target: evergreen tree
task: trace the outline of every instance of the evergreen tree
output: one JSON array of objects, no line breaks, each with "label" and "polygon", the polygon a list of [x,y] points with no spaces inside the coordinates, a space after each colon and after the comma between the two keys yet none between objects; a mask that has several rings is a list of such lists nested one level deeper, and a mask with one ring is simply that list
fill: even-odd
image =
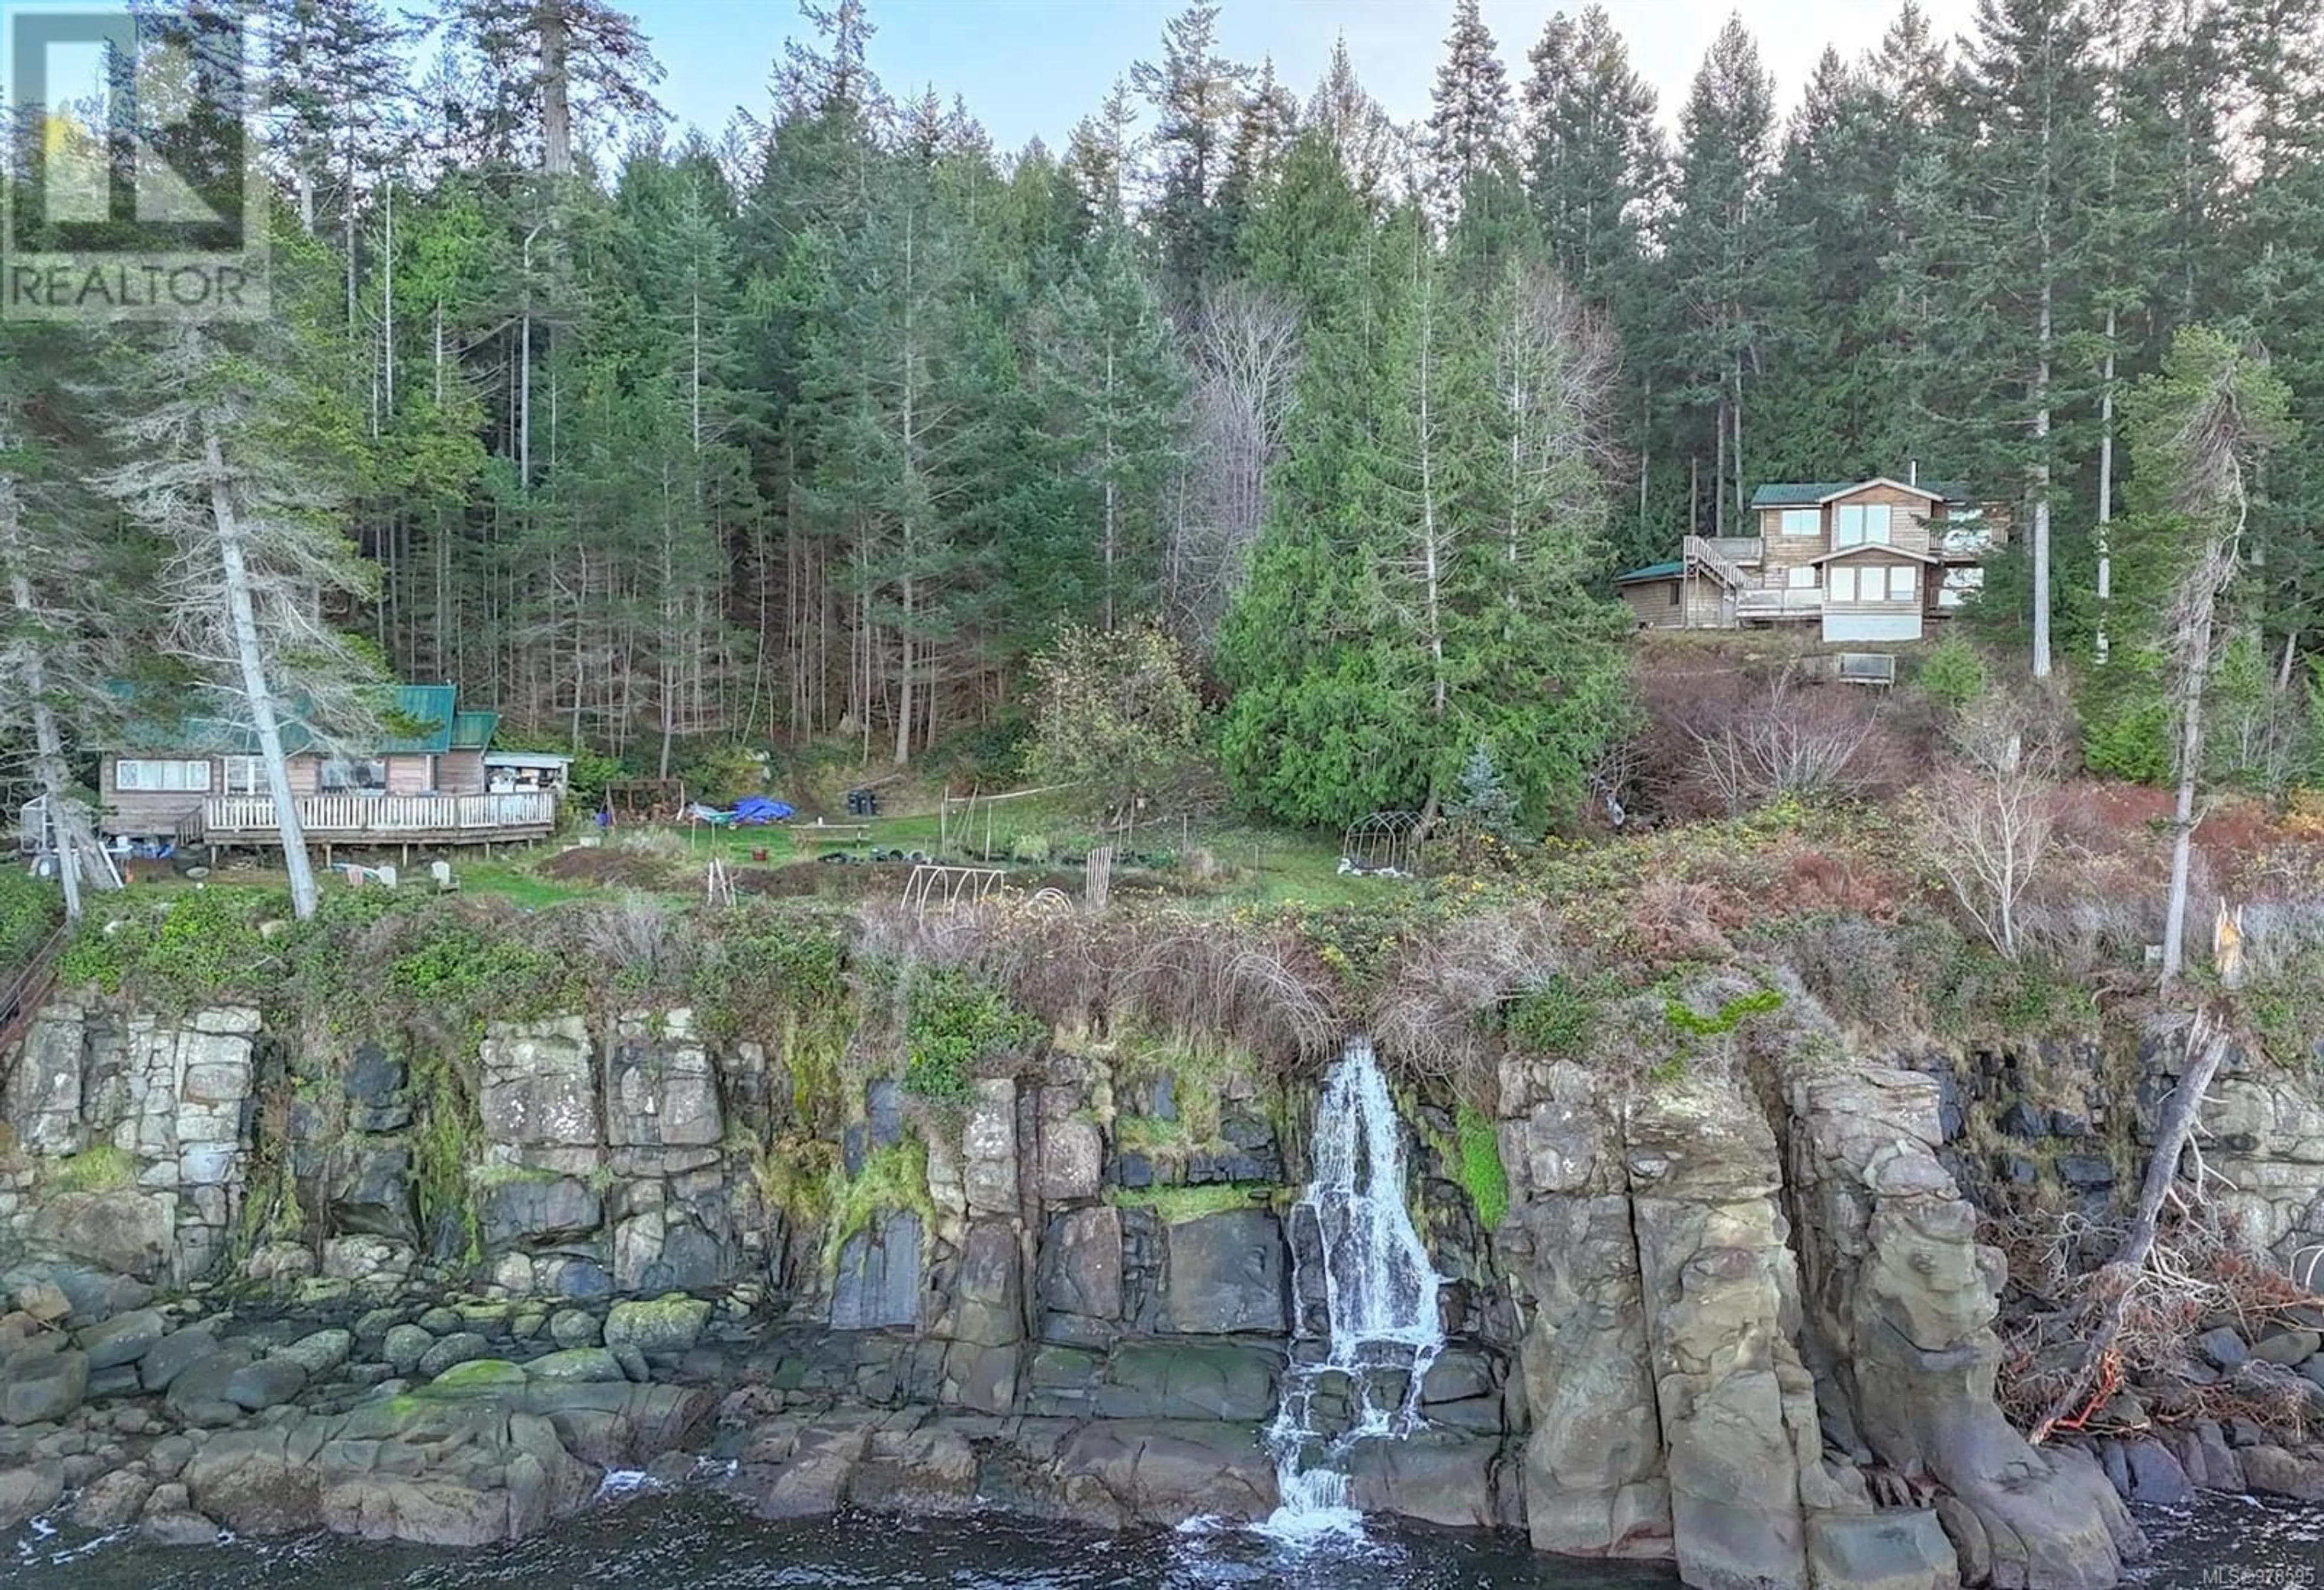
[{"label": "evergreen tree", "polygon": [[1247,72],[1217,51],[1217,4],[1194,4],[1166,26],[1162,63],[1138,63],[1131,79],[1153,109],[1156,123],[1150,136],[1154,197],[1149,223],[1161,260],[1169,299],[1181,313],[1197,299],[1201,287],[1227,267],[1230,242],[1214,202],[1224,177]]},{"label": "evergreen tree", "polygon": [[1445,41],[1446,55],[1435,76],[1428,134],[1432,194],[1440,215],[1456,215],[1470,185],[1508,158],[1511,135],[1509,92],[1494,39],[1481,20],[1478,0],[1456,0],[1452,27]]}]

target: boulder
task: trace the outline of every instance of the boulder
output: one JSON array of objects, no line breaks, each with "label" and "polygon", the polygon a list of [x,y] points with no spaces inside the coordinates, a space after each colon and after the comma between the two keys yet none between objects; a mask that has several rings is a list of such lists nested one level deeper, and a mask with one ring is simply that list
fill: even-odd
[{"label": "boulder", "polygon": [[0,1422],[14,1425],[60,1422],[79,1407],[86,1393],[89,1376],[89,1357],[80,1350],[36,1344],[12,1354],[0,1372]]},{"label": "boulder", "polygon": [[42,1249],[87,1262],[101,1269],[150,1282],[165,1276],[177,1252],[171,1199],[125,1188],[110,1191],[61,1192],[44,1198],[35,1206],[26,1233],[32,1243]]},{"label": "boulder", "polygon": [[221,1534],[217,1523],[199,1513],[181,1509],[153,1510],[150,1504],[139,1523],[140,1536],[152,1544],[172,1548],[214,1545]]},{"label": "boulder", "polygon": [[2128,1483],[2125,1494],[2128,1501],[2176,1507],[2187,1504],[2193,1499],[2193,1488],[2181,1464],[2162,1443],[2148,1438],[2120,1442]]},{"label": "boulder", "polygon": [[278,1356],[243,1365],[227,1379],[223,1389],[225,1400],[250,1411],[258,1411],[293,1401],[305,1387],[309,1375],[300,1364],[287,1356]]},{"label": "boulder", "polygon": [[48,1512],[60,1500],[64,1487],[60,1467],[53,1463],[40,1463],[0,1470],[0,1530],[14,1530],[32,1518]]},{"label": "boulder", "polygon": [[579,1383],[622,1383],[628,1379],[613,1353],[602,1347],[574,1347],[549,1354],[525,1364],[524,1373],[529,1381]]},{"label": "boulder", "polygon": [[675,1293],[654,1300],[626,1300],[613,1304],[604,1325],[604,1341],[609,1348],[631,1347],[648,1356],[681,1355],[694,1346],[713,1311],[710,1301]]},{"label": "boulder", "polygon": [[1813,1513],[1807,1521],[1807,1556],[1813,1584],[1821,1590],[1953,1590],[1963,1582],[1960,1559],[1934,1511],[1895,1509],[1867,1513]]},{"label": "boulder", "polygon": [[48,1279],[26,1282],[16,1289],[14,1299],[16,1309],[39,1324],[51,1325],[62,1323],[72,1311],[71,1302],[62,1289]]},{"label": "boulder", "polygon": [[2324,1502],[2324,1461],[2303,1455],[2296,1455],[2271,1443],[2246,1447],[2238,1454],[2246,1483],[2253,1492],[2288,1497],[2305,1502]]},{"label": "boulder", "polygon": [[720,1143],[724,1133],[715,1069],[706,1050],[697,1043],[667,1041],[651,1043],[641,1035],[638,1026],[625,1019],[623,1038],[614,1045],[607,1065],[606,1128],[608,1143],[623,1146],[705,1147]]},{"label": "boulder", "polygon": [[249,1360],[248,1351],[238,1343],[219,1347],[189,1365],[172,1378],[165,1401],[168,1411],[184,1425],[211,1428],[235,1423],[246,1411],[228,1395],[229,1386]]},{"label": "boulder", "polygon": [[1443,1527],[1489,1529],[1501,1521],[1493,1476],[1499,1451],[1499,1438],[1430,1430],[1399,1440],[1358,1441],[1349,1453],[1351,1502],[1363,1512],[1391,1513]]},{"label": "boulder", "polygon": [[399,1130],[410,1121],[410,1105],[403,1096],[406,1069],[402,1062],[378,1045],[366,1043],[356,1047],[342,1077],[342,1087],[347,1104],[347,1125],[353,1132],[381,1133]]},{"label": "boulder", "polygon": [[400,1376],[409,1377],[417,1371],[422,1358],[435,1345],[436,1337],[422,1326],[407,1323],[393,1326],[387,1332],[382,1346],[381,1357]]},{"label": "boulder", "polygon": [[2196,1339],[2195,1346],[2199,1353],[2219,1369],[2230,1371],[2239,1368],[2249,1357],[2249,1350],[2242,1337],[2231,1328],[2222,1326],[2204,1332]]},{"label": "boulder", "polygon": [[182,1370],[217,1350],[217,1340],[210,1326],[196,1324],[166,1336],[149,1348],[138,1364],[142,1383],[148,1392],[166,1392]]},{"label": "boulder", "polygon": [[[1277,1402],[1277,1376],[1284,1362],[1281,1351],[1274,1346],[1230,1343],[1152,1341],[1126,1343],[1115,1353],[1093,1394],[1095,1411],[1106,1419],[1257,1422],[1268,1418]],[[1074,1411],[1079,1398],[1056,1405],[1056,1411]]]},{"label": "boulder", "polygon": [[490,1399],[512,1400],[521,1397],[529,1379],[525,1369],[507,1360],[475,1356],[450,1366],[414,1395],[431,1401]]},{"label": "boulder", "polygon": [[434,1381],[456,1367],[486,1358],[492,1350],[486,1337],[473,1331],[456,1331],[433,1342],[420,1357],[414,1372],[421,1377]]},{"label": "boulder", "polygon": [[2314,1330],[2295,1328],[2282,1330],[2252,1345],[2249,1356],[2254,1360],[2287,1367],[2295,1366],[2324,1348],[2324,1334]]},{"label": "boulder", "polygon": [[988,1347],[1002,1346],[1021,1340],[1024,1335],[1022,1291],[1017,1240],[1009,1222],[984,1219],[971,1226],[964,1238],[954,1290],[955,1302],[950,1334],[954,1339]]},{"label": "boulder", "polygon": [[99,1475],[81,1490],[68,1516],[77,1528],[100,1533],[109,1533],[134,1523],[154,1489],[154,1480],[143,1470],[132,1466]]},{"label": "boulder", "polygon": [[140,1362],[166,1335],[166,1324],[159,1310],[142,1308],[85,1328],[77,1334],[76,1341],[88,1356],[89,1367],[94,1372]]},{"label": "boulder", "polygon": [[1272,1211],[1257,1208],[1213,1214],[1168,1227],[1166,1301],[1170,1329],[1181,1333],[1205,1334],[1245,1333],[1281,1335],[1287,1331],[1287,1255],[1280,1226]]},{"label": "boulder", "polygon": [[578,1309],[562,1309],[549,1318],[548,1326],[549,1337],[559,1347],[567,1349],[597,1346],[602,1339],[600,1325],[595,1316]]},{"label": "boulder", "polygon": [[1060,1448],[1055,1463],[1071,1494],[1077,1484],[1093,1484],[1112,1503],[1115,1521],[1169,1527],[1198,1515],[1235,1522],[1260,1520],[1271,1512],[1277,1500],[1275,1471],[1253,1425],[1123,1420],[1100,1420],[1080,1427]]},{"label": "boulder", "polygon": [[1019,1210],[1019,1185],[1017,1126],[1017,1085],[1007,1077],[976,1080],[963,1133],[963,1184],[971,1215],[1015,1216]]},{"label": "boulder", "polygon": [[276,1350],[275,1356],[295,1363],[312,1379],[321,1379],[331,1375],[348,1361],[354,1346],[354,1334],[346,1328],[327,1328],[314,1332]]}]

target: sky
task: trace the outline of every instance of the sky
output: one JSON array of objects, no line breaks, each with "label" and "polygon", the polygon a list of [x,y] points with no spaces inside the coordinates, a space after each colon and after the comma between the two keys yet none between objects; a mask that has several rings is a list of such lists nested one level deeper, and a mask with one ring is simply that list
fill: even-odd
[{"label": "sky", "polygon": [[[1135,60],[1158,59],[1163,25],[1185,0],[868,0],[874,28],[870,61],[891,94],[902,97],[933,85],[947,101],[958,92],[1005,152],[1038,135],[1054,149]],[[1324,69],[1336,34],[1345,32],[1360,80],[1399,122],[1423,119],[1452,9],[1450,0],[1222,0],[1220,32],[1224,54],[1252,64],[1268,55],[1304,101]],[[1635,65],[1658,87],[1665,119],[1672,124],[1703,52],[1729,12],[1739,13],[1756,37],[1788,109],[1827,43],[1850,58],[1875,46],[1896,9],[1892,0],[1602,0],[1628,40]],[[629,0],[668,74],[659,97],[678,120],[715,134],[738,106],[764,114],[769,75],[785,38],[803,26],[792,0]],[[1580,10],[1582,0],[1483,0],[1482,13],[1517,84],[1526,74],[1525,54],[1555,10]],[[1975,0],[1922,0],[1938,32],[1947,38],[1969,27]]]}]

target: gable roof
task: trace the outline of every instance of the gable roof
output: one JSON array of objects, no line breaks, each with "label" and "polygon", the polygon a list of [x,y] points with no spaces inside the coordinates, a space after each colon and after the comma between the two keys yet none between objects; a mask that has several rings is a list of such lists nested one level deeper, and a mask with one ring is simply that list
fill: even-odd
[{"label": "gable roof", "polygon": [[[129,706],[125,723],[105,749],[124,754],[139,753],[203,757],[260,755],[256,734],[248,725],[210,715],[169,718],[167,702],[154,698],[141,711],[134,685],[120,681],[109,688]],[[481,749],[488,746],[497,727],[498,712],[458,711],[456,685],[398,685],[391,711],[398,727],[409,727],[410,733],[386,733],[370,749],[373,755],[439,755],[453,749]],[[290,705],[280,716],[285,755],[298,756],[319,749],[318,737],[307,721],[310,704],[302,701]]]},{"label": "gable roof", "polygon": [[1889,477],[1873,477],[1866,480],[1837,482],[1770,483],[1757,488],[1748,505],[1753,509],[1819,506],[1837,497],[1876,484],[1884,484],[1945,502],[1973,502],[1975,495],[1969,487],[1959,483],[1915,483]]},{"label": "gable roof", "polygon": [[1683,564],[1678,561],[1667,561],[1643,566],[1616,576],[1618,584],[1679,577],[1683,573]]},{"label": "gable roof", "polygon": [[1810,564],[1821,564],[1868,552],[1876,552],[1922,564],[1935,564],[1941,560],[1933,556],[1881,543],[1864,543],[1831,551],[1810,559]]}]

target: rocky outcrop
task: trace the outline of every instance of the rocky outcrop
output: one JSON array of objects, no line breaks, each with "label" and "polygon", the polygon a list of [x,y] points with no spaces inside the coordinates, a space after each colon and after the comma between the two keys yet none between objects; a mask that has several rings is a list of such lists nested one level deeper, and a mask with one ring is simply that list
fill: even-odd
[{"label": "rocky outcrop", "polygon": [[[988,1506],[1099,1526],[1260,1518],[1279,1501],[1262,1434],[1323,1312],[1314,1233],[1284,1219],[1302,1153],[1287,1102],[1240,1072],[1194,1082],[1086,1040],[994,1066],[957,1107],[935,1108],[853,1055],[844,1097],[807,1110],[782,1053],[708,1042],[685,1009],[493,1025],[475,1052],[473,1116],[447,1120],[426,1052],[379,1041],[309,1055],[235,1009],[172,1020],[60,1002],[37,1021],[4,1081],[19,1152],[1,1166],[0,1448],[0,1515],[58,1501],[163,1539],[322,1529],[453,1545],[510,1538],[583,1506],[609,1466],[706,1475],[776,1517],[862,1506],[945,1514]],[[1946,1076],[1849,1060],[1804,1017],[1652,1051],[1657,1007],[1600,1055],[1505,1061],[1498,1134],[1510,1209],[1488,1238],[1457,1179],[1450,1103],[1416,1107],[1410,1204],[1431,1245],[1450,1341],[1413,1394],[1419,1427],[1405,1440],[1357,1442],[1345,1457],[1356,1504],[1443,1525],[1519,1529],[1545,1551],[1672,1562],[1687,1583],[1725,1590],[1948,1590],[1956,1583],[2079,1590],[2113,1584],[2141,1547],[2116,1492],[2169,1501],[2199,1485],[2324,1492],[2313,1456],[2215,1422],[2083,1449],[2028,1447],[1995,1405],[1998,1267],[1963,1189],[1962,1099]],[[2287,1259],[2324,1224],[2324,1121],[2300,1095],[2237,1073],[2214,1103],[2212,1154]],[[2319,1362],[2317,1332],[2293,1325],[2214,1345],[2290,1368]],[[2034,1125],[2063,1141],[2097,1117],[2057,1106]],[[422,1172],[441,1177],[448,1149],[466,1172],[452,1209]],[[303,1224],[266,1232],[259,1215],[295,1205]]]}]

